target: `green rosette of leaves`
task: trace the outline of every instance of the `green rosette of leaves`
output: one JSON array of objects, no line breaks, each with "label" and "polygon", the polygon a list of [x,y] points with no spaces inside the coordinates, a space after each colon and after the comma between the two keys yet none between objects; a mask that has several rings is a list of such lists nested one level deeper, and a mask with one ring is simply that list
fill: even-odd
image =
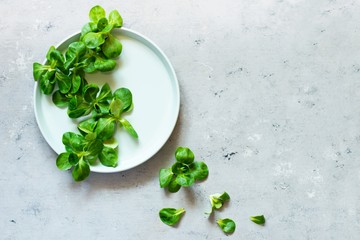
[{"label": "green rosette of leaves", "polygon": [[196,180],[200,181],[206,179],[209,173],[207,165],[203,162],[199,161],[194,161],[195,157],[193,152],[189,148],[185,147],[177,147],[175,154],[176,161],[171,168],[165,168],[160,170],[159,175],[160,188],[167,188],[169,192],[175,193],[175,192],[179,191],[181,187],[189,187],[193,185]]}]

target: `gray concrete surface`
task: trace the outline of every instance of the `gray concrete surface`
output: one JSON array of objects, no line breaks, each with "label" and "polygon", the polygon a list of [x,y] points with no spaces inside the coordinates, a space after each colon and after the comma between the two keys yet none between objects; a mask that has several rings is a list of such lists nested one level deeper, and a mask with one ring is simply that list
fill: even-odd
[{"label": "gray concrete surface", "polygon": [[[328,0],[257,0],[193,1],[189,0],[117,1],[88,1],[0,0],[0,103],[1,166],[0,171],[0,239],[253,239],[285,240],[294,239],[359,239],[360,227],[360,149],[360,2]],[[181,113],[175,130],[166,145],[151,159],[137,168],[117,174],[92,174],[86,182],[74,184],[70,174],[58,171],[54,163],[56,155],[43,138],[34,118],[32,65],[33,61],[42,61],[49,46],[57,43],[80,28],[87,20],[88,9],[99,3],[107,10],[118,9],[124,17],[124,26],[142,33],[159,45],[170,59],[177,73],[181,88]],[[179,145],[191,147],[198,159],[205,160],[210,169],[209,179],[189,189],[182,189],[178,194],[168,194],[158,187],[158,170],[171,164],[174,150]],[[160,222],[157,211],[164,207],[184,207],[187,212],[177,227],[169,227]],[[225,208],[208,219],[204,213],[209,208],[208,195],[226,190],[232,198]],[[233,218],[237,224],[237,232],[226,237],[216,225],[216,218]],[[267,219],[266,226],[256,226],[247,217],[263,213]]]}]

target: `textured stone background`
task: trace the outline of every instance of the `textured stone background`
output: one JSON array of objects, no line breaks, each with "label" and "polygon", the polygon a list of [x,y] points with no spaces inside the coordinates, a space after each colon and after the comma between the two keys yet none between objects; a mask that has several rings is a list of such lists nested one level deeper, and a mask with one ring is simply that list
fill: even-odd
[{"label": "textured stone background", "polygon": [[[360,2],[347,0],[239,0],[210,1],[179,0],[88,1],[0,0],[0,103],[1,168],[0,173],[0,239],[261,239],[278,240],[301,239],[359,239],[360,227],[359,185],[360,179]],[[58,171],[54,163],[56,155],[42,137],[34,117],[32,63],[43,60],[48,47],[79,30],[86,21],[89,8],[98,3],[108,10],[118,9],[124,17],[125,27],[141,32],[160,46],[170,59],[177,73],[181,89],[181,111],[176,128],[167,144],[151,159],[137,168],[117,174],[92,174],[86,182],[74,183],[70,174]],[[174,150],[179,145],[189,146],[199,159],[206,161],[210,169],[209,179],[189,189],[182,189],[178,194],[168,194],[158,187],[158,170],[171,164]],[[203,214],[209,207],[207,196],[225,190],[233,197],[227,207],[209,219]],[[157,211],[164,207],[183,207],[188,211],[176,228],[168,227],[160,222]],[[225,236],[214,222],[221,217],[231,217],[237,222],[237,230],[233,235]],[[248,220],[249,215],[264,214],[268,219],[265,227],[258,226]]]}]

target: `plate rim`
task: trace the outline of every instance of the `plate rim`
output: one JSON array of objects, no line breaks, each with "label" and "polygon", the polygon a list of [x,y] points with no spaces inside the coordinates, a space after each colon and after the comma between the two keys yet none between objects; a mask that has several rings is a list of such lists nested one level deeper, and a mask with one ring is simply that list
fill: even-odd
[{"label": "plate rim", "polygon": [[[155,53],[158,57],[161,56],[165,62],[167,66],[166,67],[168,70],[175,83],[176,101],[174,105],[176,107],[175,111],[174,120],[171,125],[170,130],[166,137],[161,144],[159,148],[154,150],[152,154],[142,161],[130,166],[123,169],[119,169],[107,167],[108,171],[102,171],[90,165],[90,171],[98,173],[114,173],[126,171],[134,168],[148,161],[162,149],[170,137],[174,130],[178,121],[180,110],[180,89],[179,82],[177,78],[176,73],[172,64],[167,56],[159,46],[147,37],[140,33],[134,30],[128,28],[122,27],[123,28],[113,30],[121,32],[123,31],[136,37],[136,39],[140,41],[144,44],[143,41],[148,42],[144,45],[153,49],[151,49],[154,53],[154,49],[159,53]],[[50,147],[56,154],[61,154],[56,152],[55,148],[54,148],[44,132],[45,131],[41,125],[39,119],[39,115],[37,107],[37,93],[39,90],[39,81],[34,81],[33,99],[34,113],[37,125],[40,130],[42,136]],[[72,34],[71,34],[64,38],[54,46],[57,49],[63,44],[70,39],[82,33],[78,31]],[[42,63],[43,65],[47,62],[46,58]]]}]

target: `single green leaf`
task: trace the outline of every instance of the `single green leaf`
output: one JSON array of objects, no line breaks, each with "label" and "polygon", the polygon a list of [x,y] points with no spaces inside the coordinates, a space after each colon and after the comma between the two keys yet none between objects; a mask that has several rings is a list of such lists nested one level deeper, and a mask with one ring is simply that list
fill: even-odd
[{"label": "single green leaf", "polygon": [[163,188],[167,187],[171,181],[174,174],[172,173],[171,168],[166,168],[168,169],[161,169],[159,173],[159,177],[160,187]]},{"label": "single green leaf", "polygon": [[55,79],[54,81],[55,72],[53,71],[49,71],[47,72],[41,76],[40,81],[40,88],[41,92],[42,92],[46,95],[50,95],[53,91],[55,87]]},{"label": "single green leaf", "polygon": [[179,191],[181,187],[177,182],[176,180],[176,176],[174,174],[173,176],[169,184],[168,183],[168,188],[167,188],[169,192],[174,193]]},{"label": "single green leaf", "polygon": [[90,57],[84,60],[84,65],[83,70],[87,73],[92,73],[96,71],[97,70],[94,65],[95,59],[97,59],[93,56],[91,57]]},{"label": "single green leaf", "polygon": [[88,115],[92,109],[89,103],[88,103],[84,101],[83,100],[81,96],[74,95],[70,100],[68,106],[68,110],[67,112],[69,117],[72,118],[78,118],[82,116]]},{"label": "single green leaf", "polygon": [[87,48],[93,49],[98,47],[104,43],[105,41],[105,37],[104,33],[100,32],[94,33],[95,32],[90,32],[83,36],[83,41],[85,44]]},{"label": "single green leaf", "polygon": [[132,105],[132,94],[130,90],[126,88],[120,88],[116,90],[115,89],[113,96],[121,101],[123,104],[121,111],[122,112],[128,112]]},{"label": "single green leaf", "polygon": [[226,219],[218,219],[217,222],[218,226],[221,228],[224,233],[233,233],[235,231],[236,227],[236,225],[234,221],[228,218],[224,218]]},{"label": "single green leaf", "polygon": [[81,121],[78,125],[78,129],[82,135],[86,135],[90,133],[93,133],[97,124],[97,120],[96,122],[94,118],[93,118],[92,118],[85,120]]},{"label": "single green leaf", "polygon": [[118,57],[121,54],[122,50],[122,45],[119,40],[114,37],[110,34],[109,34],[108,38],[107,38],[102,46],[102,50],[104,54],[107,58],[114,58]]},{"label": "single green leaf", "polygon": [[46,55],[46,59],[49,61],[51,61],[51,57],[50,56],[51,52],[55,50],[56,48],[54,46],[50,46],[50,47]]},{"label": "single green leaf", "polygon": [[104,146],[109,147],[114,149],[117,148],[119,144],[117,140],[115,140],[117,139],[113,137],[103,142],[104,144]]},{"label": "single green leaf", "polygon": [[97,58],[94,63],[94,67],[98,70],[102,72],[110,71],[114,69],[116,65],[116,61],[111,59],[109,59]]},{"label": "single green leaf", "polygon": [[177,223],[181,218],[185,212],[185,209],[181,208],[180,209],[170,208],[164,208],[159,211],[159,216],[162,222],[170,226],[171,226]]},{"label": "single green leaf", "polygon": [[122,101],[116,98],[115,98],[111,101],[110,106],[110,113],[116,118],[120,118],[120,114],[121,114],[123,108],[123,104]]},{"label": "single green leaf", "polygon": [[87,84],[83,89],[83,96],[86,102],[90,103],[94,101],[95,101],[97,95],[99,91],[99,89],[98,85],[94,84]]},{"label": "single green leaf", "polygon": [[69,117],[69,118],[73,118],[73,119],[81,117],[87,115],[88,107],[84,105],[80,105],[82,106],[79,106],[79,108],[72,110],[68,109],[67,113]]},{"label": "single green leaf", "polygon": [[89,156],[85,156],[83,157],[85,161],[86,161],[91,165],[95,165],[97,164],[98,156],[94,156],[88,155]]},{"label": "single green leaf", "polygon": [[90,155],[93,156],[98,156],[101,152],[102,151],[104,146],[102,142],[98,139],[93,139],[95,140],[90,141],[85,145],[84,150],[86,156]]},{"label": "single green leaf", "polygon": [[118,162],[118,158],[116,150],[112,148],[108,147],[104,147],[102,151],[99,156],[99,159],[101,163],[105,166],[112,167],[116,167]]},{"label": "single green leaf", "polygon": [[43,74],[44,74],[48,71],[50,67],[45,65],[43,65],[39,63],[35,62],[34,64],[33,62],[33,76],[35,81],[39,80]]},{"label": "single green leaf", "polygon": [[108,101],[102,101],[100,102],[96,102],[94,105],[95,112],[99,114],[109,114],[110,110],[110,105]]},{"label": "single green leaf", "polygon": [[81,159],[80,159],[78,163],[74,168],[72,172],[73,179],[76,181],[82,181],[88,177],[90,173],[90,167],[88,163],[85,160]]},{"label": "single green leaf", "polygon": [[68,51],[67,49],[66,53],[71,53],[70,55],[74,54],[78,57],[79,57],[85,54],[86,52],[86,47],[84,43],[80,41],[75,41],[77,42],[72,42],[68,47]]},{"label": "single green leaf", "polygon": [[207,166],[204,162],[200,162],[196,161],[192,163],[191,163],[189,167],[190,169],[190,174],[195,178],[193,179],[198,180],[200,181],[206,179],[209,173],[209,171]]},{"label": "single green leaf", "polygon": [[69,110],[75,110],[82,101],[81,97],[74,95],[76,96],[72,96],[70,100],[69,99],[69,103],[68,106]]},{"label": "single green leaf", "polygon": [[195,158],[193,153],[189,148],[185,147],[178,147],[176,150],[175,155],[176,161],[181,163],[190,164],[194,161],[194,157]]},{"label": "single green leaf", "polygon": [[137,133],[130,123],[130,121],[129,123],[126,119],[122,118],[119,120],[122,125],[129,134],[135,138],[138,138],[138,134]]},{"label": "single green leaf", "polygon": [[100,6],[99,5],[92,7],[89,13],[89,17],[92,22],[97,23],[98,23],[98,22],[101,18],[105,18],[106,17],[106,13],[104,9]]},{"label": "single green leaf", "polygon": [[112,96],[111,89],[108,83],[105,83],[102,87],[100,91],[100,93],[98,97],[97,96],[98,101],[102,100],[106,101],[111,100]]},{"label": "single green leaf", "polygon": [[71,90],[70,92],[74,94],[78,92],[81,87],[82,80],[80,76],[78,75],[72,74],[71,77],[72,87],[71,85]]},{"label": "single green leaf", "polygon": [[58,107],[62,108],[63,107],[67,107],[68,105],[68,103],[70,99],[64,94],[63,94],[58,90],[54,92],[52,96],[52,100],[54,104]]},{"label": "single green leaf", "polygon": [[64,94],[69,92],[72,86],[70,77],[66,75],[60,71],[57,71],[55,75],[55,77],[57,81],[59,88],[60,92]]},{"label": "single green leaf", "polygon": [[42,75],[40,80],[41,82],[41,79],[49,79],[49,81],[53,84],[55,84],[56,80],[55,76],[56,72],[56,69],[49,69],[46,73]]},{"label": "single green leaf", "polygon": [[116,129],[116,124],[114,120],[109,118],[99,118],[97,122],[97,124],[95,130],[94,130],[98,137],[100,139],[103,141],[107,140],[113,137],[114,134]]},{"label": "single green leaf", "polygon": [[65,62],[63,54],[58,50],[57,49],[53,49],[50,53],[49,58],[50,56],[50,62],[56,66],[62,66],[64,63]]},{"label": "single green leaf", "polygon": [[230,197],[228,193],[227,192],[223,192],[222,194],[218,196],[218,200],[219,199],[223,202],[230,200]]},{"label": "single green leaf", "polygon": [[86,52],[86,47],[84,43],[82,42],[72,42],[68,47],[68,48],[65,54],[66,60],[64,65],[65,69],[68,69],[74,66],[74,64],[78,62],[80,57],[84,55]]},{"label": "single green leaf", "polygon": [[114,27],[119,28],[121,28],[123,24],[123,20],[121,16],[117,10],[114,10],[110,12],[109,17],[109,23],[114,25]]},{"label": "single green leaf", "polygon": [[110,23],[101,31],[104,33],[110,33],[113,28],[114,28],[114,25]]},{"label": "single green leaf", "polygon": [[250,220],[257,224],[262,225],[264,225],[266,220],[265,219],[264,215],[260,215],[258,216],[250,216]]},{"label": "single green leaf", "polygon": [[96,139],[97,138],[97,134],[93,132],[91,132],[85,135],[85,140],[88,141],[92,141]]},{"label": "single green leaf", "polygon": [[185,187],[189,187],[193,185],[195,180],[194,181],[194,177],[190,174],[186,173],[182,174],[180,174],[176,176],[176,181],[180,186]]},{"label": "single green leaf", "polygon": [[57,157],[56,162],[57,167],[61,170],[67,170],[71,168],[72,166],[70,162],[69,163],[69,159],[70,153],[68,152],[64,152],[62,153]]},{"label": "single green leaf", "polygon": [[79,160],[78,156],[76,154],[72,153],[70,153],[69,158],[68,157],[69,162],[72,166],[76,166],[74,165],[78,164]]},{"label": "single green leaf", "polygon": [[105,17],[100,19],[99,20],[97,23],[97,27],[98,31],[102,31],[108,24],[108,21]]},{"label": "single green leaf", "polygon": [[74,104],[73,103],[74,98],[73,98],[71,99],[70,99],[68,108],[67,113],[70,118],[77,118],[88,115],[90,112],[91,111],[91,107],[87,103],[83,102],[79,103],[75,108],[69,106]]},{"label": "single green leaf", "polygon": [[77,134],[72,132],[67,132],[63,134],[62,139],[62,143],[72,151],[70,152],[78,153],[82,151],[85,143],[84,144],[84,140],[83,136]]},{"label": "single green leaf", "polygon": [[88,33],[91,32],[96,32],[97,30],[97,24],[92,22],[90,22],[86,24],[82,27],[81,31],[81,35],[82,37]]}]

